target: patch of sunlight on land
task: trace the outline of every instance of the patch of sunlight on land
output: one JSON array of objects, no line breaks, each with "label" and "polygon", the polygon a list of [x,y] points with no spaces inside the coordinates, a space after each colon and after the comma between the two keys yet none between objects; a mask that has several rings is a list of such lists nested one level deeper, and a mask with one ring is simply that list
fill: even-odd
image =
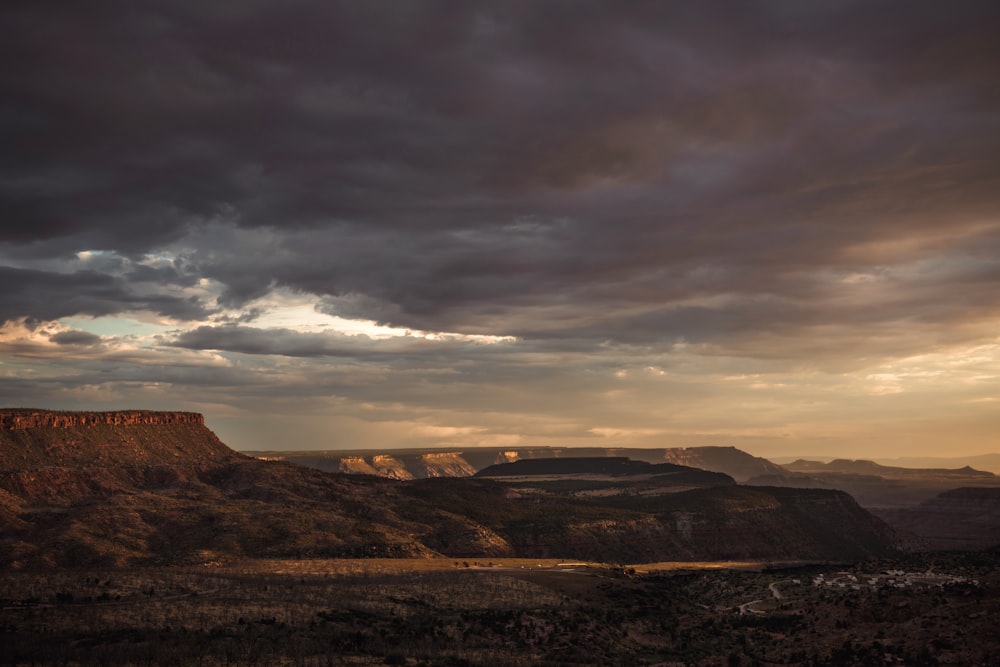
[{"label": "patch of sunlight on land", "polygon": [[[629,568],[638,573],[701,570],[762,570],[779,565],[786,566],[793,563],[766,561],[673,561],[627,565],[560,559],[505,558],[374,558],[370,559],[319,559],[313,560],[257,559],[249,561],[239,561],[217,566],[221,569],[239,571],[245,573],[303,575],[360,576],[413,574],[462,570],[554,570],[577,571],[581,569],[598,570]],[[800,560],[793,564],[806,564]]]}]

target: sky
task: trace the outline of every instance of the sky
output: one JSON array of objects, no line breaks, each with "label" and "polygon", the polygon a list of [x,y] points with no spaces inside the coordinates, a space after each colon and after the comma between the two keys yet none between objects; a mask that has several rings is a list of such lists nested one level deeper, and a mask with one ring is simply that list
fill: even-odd
[{"label": "sky", "polygon": [[95,410],[137,408],[197,410],[228,445],[245,450],[503,446],[736,446],[762,456],[968,455],[1000,450],[1000,4],[993,0],[773,0],[720,2],[279,0],[30,2],[8,0],[0,15],[0,406]]}]

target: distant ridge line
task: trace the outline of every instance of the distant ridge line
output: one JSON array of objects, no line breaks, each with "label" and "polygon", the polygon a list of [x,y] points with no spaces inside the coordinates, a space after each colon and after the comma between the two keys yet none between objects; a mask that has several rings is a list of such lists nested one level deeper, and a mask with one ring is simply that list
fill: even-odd
[{"label": "distant ridge line", "polygon": [[10,431],[37,428],[68,428],[97,425],[174,424],[189,424],[204,425],[204,418],[202,414],[194,412],[139,410],[126,410],[97,412],[85,411],[59,411],[24,408],[0,409],[0,430]]}]

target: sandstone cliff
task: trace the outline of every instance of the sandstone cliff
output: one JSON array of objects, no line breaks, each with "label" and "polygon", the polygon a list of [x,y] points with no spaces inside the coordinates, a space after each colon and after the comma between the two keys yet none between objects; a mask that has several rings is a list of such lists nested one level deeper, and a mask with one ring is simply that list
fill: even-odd
[{"label": "sandstone cliff", "polygon": [[205,425],[201,414],[186,412],[121,411],[109,412],[63,412],[19,409],[15,410],[0,410],[0,472],[17,473],[55,467],[63,468],[94,467],[127,467],[165,465],[202,466],[246,458],[226,446]]},{"label": "sandstone cliff", "polygon": [[79,412],[21,409],[0,410],[0,430],[19,430],[41,428],[68,428],[99,425],[138,425],[195,424],[204,426],[204,418],[200,413],[139,410],[97,412]]}]

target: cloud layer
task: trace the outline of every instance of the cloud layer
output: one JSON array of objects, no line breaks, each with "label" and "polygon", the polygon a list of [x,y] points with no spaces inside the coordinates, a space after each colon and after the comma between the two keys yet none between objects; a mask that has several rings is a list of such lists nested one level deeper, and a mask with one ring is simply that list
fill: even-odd
[{"label": "cloud layer", "polygon": [[[637,2],[261,2],[232,3],[7,3],[0,11],[3,150],[0,154],[0,366],[3,403],[73,406],[184,404],[218,416],[237,446],[279,446],[251,436],[290,411],[316,422],[303,445],[337,447],[421,444],[637,442],[659,444],[752,442],[760,448],[824,447],[861,454],[875,443],[931,449],[950,433],[971,451],[994,447],[1000,306],[1000,103],[996,81],[1000,13],[995,2],[720,2],[691,5]],[[259,424],[244,431],[235,426],[252,412]]]}]

